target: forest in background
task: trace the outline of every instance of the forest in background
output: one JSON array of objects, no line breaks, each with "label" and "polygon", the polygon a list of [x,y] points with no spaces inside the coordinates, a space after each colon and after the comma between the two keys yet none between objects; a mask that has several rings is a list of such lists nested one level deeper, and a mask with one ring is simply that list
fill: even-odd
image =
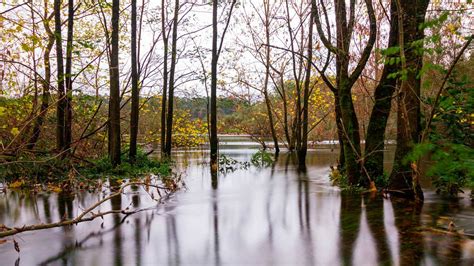
[{"label": "forest in background", "polygon": [[[474,176],[473,147],[473,104],[472,4],[469,0],[456,2],[395,0],[378,2],[367,1],[263,1],[259,3],[240,1],[203,3],[199,1],[163,1],[159,3],[144,1],[36,1],[2,1],[1,24],[0,78],[1,162],[3,175],[26,178],[32,163],[38,169],[61,161],[60,173],[67,174],[75,164],[97,164],[94,160],[108,159],[113,169],[125,161],[133,165],[137,157],[138,146],[152,144],[160,147],[163,157],[169,157],[173,148],[197,146],[205,142],[210,142],[211,166],[218,163],[218,134],[249,134],[257,140],[271,138],[276,155],[283,148],[298,155],[299,165],[304,165],[309,141],[337,139],[340,144],[339,168],[341,183],[369,188],[378,187],[409,198],[423,200],[418,165],[428,154],[436,164],[427,171],[436,181],[441,191],[455,195],[464,187],[473,185]],[[383,168],[383,152],[385,140],[397,140],[397,146],[393,171],[389,174]]]}]

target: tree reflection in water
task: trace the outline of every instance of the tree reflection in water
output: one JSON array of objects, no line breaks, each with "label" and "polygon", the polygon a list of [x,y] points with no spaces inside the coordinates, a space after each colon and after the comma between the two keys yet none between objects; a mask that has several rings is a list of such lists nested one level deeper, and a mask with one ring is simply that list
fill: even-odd
[{"label": "tree reflection in water", "polygon": [[[429,193],[423,209],[404,203],[367,195],[341,193],[337,188],[331,186],[328,179],[328,166],[336,161],[337,155],[326,150],[321,150],[309,154],[307,169],[298,169],[291,156],[281,152],[278,160],[269,168],[254,168],[221,175],[211,173],[208,166],[200,163],[206,154],[191,152],[182,157],[185,163],[176,165],[187,171],[187,190],[173,195],[163,204],[157,204],[141,189],[131,189],[121,198],[114,199],[109,206],[105,205],[102,210],[156,206],[155,210],[138,213],[125,218],[119,214],[68,228],[60,228],[21,234],[21,264],[77,264],[88,265],[133,264],[171,265],[188,264],[215,265],[227,264],[300,265],[380,265],[459,264],[472,265],[473,241],[456,235],[440,234],[423,228],[437,227],[451,220],[468,233],[474,233],[474,208],[468,201],[447,202]],[[99,193],[78,192],[75,197],[44,193],[36,196],[19,192],[10,192],[0,196],[0,223],[14,225],[54,221],[76,214],[103,195]],[[10,265],[16,262],[18,255],[9,244],[1,244],[0,249],[1,264]],[[248,160],[254,151],[235,150],[229,155],[241,161]]]}]

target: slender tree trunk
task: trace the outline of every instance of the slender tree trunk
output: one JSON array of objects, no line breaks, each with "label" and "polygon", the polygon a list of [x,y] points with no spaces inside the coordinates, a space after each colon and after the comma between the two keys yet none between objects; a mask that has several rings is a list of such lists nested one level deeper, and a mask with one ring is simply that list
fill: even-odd
[{"label": "slender tree trunk", "polygon": [[[374,97],[375,102],[370,116],[365,145],[365,149],[364,166],[369,176],[373,179],[375,179],[384,175],[384,170],[383,166],[384,158],[384,144],[386,127],[391,108],[392,97],[397,85],[397,78],[388,78],[389,75],[398,72],[400,67],[395,64],[386,64],[383,69],[378,86],[375,88]],[[391,25],[389,36],[388,47],[396,47],[399,45],[398,40],[398,17],[396,7],[396,0],[392,0],[391,3],[390,17]]]},{"label": "slender tree trunk", "polygon": [[120,125],[120,95],[119,72],[119,24],[120,2],[119,0],[113,0],[112,5],[112,22],[111,45],[110,65],[109,69],[110,75],[110,89],[109,112],[109,128],[108,135],[109,155],[112,165],[115,166],[121,163],[121,147],[120,132],[121,134]]},{"label": "slender tree trunk", "polygon": [[217,169],[218,155],[218,149],[217,126],[217,101],[216,97],[217,87],[217,74],[218,52],[217,41],[218,37],[217,20],[217,16],[218,0],[213,0],[212,31],[213,29],[212,42],[212,48],[211,71],[211,84],[210,115],[210,153],[210,157],[211,169]]},{"label": "slender tree trunk", "polygon": [[65,111],[67,102],[65,97],[64,76],[63,52],[62,47],[62,40],[61,27],[62,23],[61,18],[61,0],[54,0],[55,35],[56,41],[56,48],[57,70],[57,89],[58,93],[57,112],[56,139],[56,145],[58,151],[63,151],[65,147]]},{"label": "slender tree trunk", "polygon": [[168,100],[167,120],[166,129],[166,149],[165,154],[168,158],[171,154],[172,146],[172,137],[173,115],[174,96],[175,76],[177,49],[177,35],[179,4],[179,0],[176,0],[175,2],[173,24],[172,37],[171,58],[170,73],[169,77]]},{"label": "slender tree trunk", "polygon": [[287,101],[285,85],[283,74],[282,72],[280,75],[280,83],[282,95],[283,111],[284,132],[288,147],[288,149],[291,153],[294,149],[294,146],[292,145],[291,136],[289,131],[288,112]]},{"label": "slender tree trunk", "polygon": [[162,25],[163,45],[164,46],[163,51],[164,55],[163,56],[163,81],[161,109],[161,138],[160,142],[161,148],[161,152],[162,156],[166,154],[166,119],[167,97],[168,75],[168,36],[166,30],[166,9],[165,5],[167,0],[162,0],[162,6],[161,12],[162,20],[161,27]]},{"label": "slender tree trunk", "polygon": [[342,122],[342,116],[339,101],[339,96],[336,90],[334,93],[334,104],[335,112],[336,126],[338,138],[339,146],[339,154],[338,169],[343,169],[345,166],[345,161],[344,146],[343,142],[345,137],[344,136]]},{"label": "slender tree trunk", "polygon": [[[295,117],[294,121],[293,126],[292,142],[296,142],[296,149],[298,152],[301,148],[301,90],[300,77],[302,65],[302,62],[300,62],[299,67],[299,74],[297,68],[296,57],[296,53],[293,41],[294,39],[293,31],[291,27],[291,21],[289,9],[289,5],[288,0],[285,1],[286,11],[286,21],[289,34],[290,38],[291,58],[292,58],[293,74],[295,80],[296,94],[297,99],[295,105]],[[303,43],[303,37],[301,37],[301,43]]]},{"label": "slender tree trunk", "polygon": [[313,25],[315,8],[311,2],[310,16],[308,37],[307,60],[305,77],[305,81],[303,91],[303,108],[302,131],[302,141],[300,149],[298,152],[298,157],[299,165],[301,166],[305,165],[307,152],[308,134],[308,125],[309,115],[308,110],[310,91],[309,89],[311,81],[311,69],[313,42],[312,43],[313,33]]},{"label": "slender tree trunk", "polygon": [[139,112],[139,96],[138,77],[137,54],[137,5],[136,0],[132,0],[131,3],[131,69],[132,88],[131,103],[130,132],[130,145],[129,156],[131,163],[135,162],[137,151],[137,144]]},{"label": "slender tree trunk", "polygon": [[405,0],[396,0],[399,15],[402,16],[403,25],[399,26],[402,49],[402,65],[403,69],[406,73],[406,77],[402,80],[398,96],[397,145],[394,164],[390,179],[389,189],[396,191],[402,191],[401,196],[421,201],[423,201],[423,193],[419,183],[416,166],[404,161],[405,157],[411,152],[415,144],[419,142],[421,129],[420,122],[420,94],[421,80],[417,77],[422,67],[423,54],[420,47],[413,45],[413,43],[424,38],[424,33],[420,26],[424,21],[429,0],[418,0],[414,2]]},{"label": "slender tree trunk", "polygon": [[68,14],[67,35],[66,58],[65,80],[66,84],[66,89],[65,120],[64,137],[65,145],[65,149],[69,150],[72,140],[72,57],[73,43],[74,13],[74,0],[68,0]]},{"label": "slender tree trunk", "polygon": [[[39,88],[38,87],[38,71],[36,55],[36,48],[37,46],[35,42],[32,42],[32,53],[31,58],[32,56],[32,61],[33,67],[32,65],[33,83],[34,95],[33,95],[31,112],[26,120],[30,120],[34,118],[37,114]],[[37,35],[37,26],[35,18],[35,13],[33,7],[34,6],[30,6],[30,11],[32,26],[32,35],[35,36]],[[24,130],[25,134],[26,133],[30,132],[31,123],[28,123]],[[24,139],[28,139],[28,134],[26,134],[21,138]],[[22,143],[25,143],[23,140]],[[25,144],[28,145],[28,142]]]},{"label": "slender tree trunk", "polygon": [[270,66],[271,62],[270,57],[270,10],[269,1],[264,1],[265,15],[265,21],[264,19],[265,27],[265,37],[266,41],[265,58],[265,75],[263,92],[265,100],[270,127],[275,150],[275,155],[278,156],[280,150],[279,147],[278,140],[275,128],[273,116],[273,110],[272,112],[270,97],[269,99],[268,87],[270,72]]},{"label": "slender tree trunk", "polygon": [[[50,93],[50,85],[51,75],[50,58],[50,54],[53,48],[55,41],[55,35],[51,30],[49,26],[49,20],[45,19],[43,22],[45,28],[48,35],[48,41],[44,50],[43,58],[44,68],[44,77],[41,85],[42,87],[41,104],[39,113],[35,120],[32,133],[27,145],[27,149],[33,150],[41,134],[41,131],[45,116],[49,107]],[[45,0],[45,17],[49,16],[48,15],[47,8],[48,3]]]}]

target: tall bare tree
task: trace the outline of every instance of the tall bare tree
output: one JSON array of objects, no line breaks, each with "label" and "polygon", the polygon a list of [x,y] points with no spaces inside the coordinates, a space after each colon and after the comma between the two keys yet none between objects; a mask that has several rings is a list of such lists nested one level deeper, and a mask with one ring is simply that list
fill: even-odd
[{"label": "tall bare tree", "polygon": [[219,57],[223,46],[223,42],[229,25],[233,10],[237,1],[237,0],[232,1],[223,33],[220,37],[220,43],[218,47],[218,12],[218,0],[213,0],[212,3],[212,47],[211,70],[211,84],[210,91],[211,89],[210,106],[210,157],[211,169],[217,169],[218,157],[218,147],[217,124],[217,66]]},{"label": "tall bare tree", "polygon": [[162,0],[161,5],[161,32],[163,40],[163,83],[162,90],[161,113],[161,139],[160,143],[161,149],[161,154],[165,156],[166,150],[166,120],[167,98],[168,74],[168,36],[166,28],[166,23],[167,19],[166,14],[166,0]]},{"label": "tall bare tree", "polygon": [[265,74],[263,91],[265,103],[266,104],[267,114],[270,126],[272,138],[274,143],[275,155],[278,156],[280,150],[278,140],[274,123],[273,111],[271,106],[271,102],[269,94],[269,79],[271,74],[270,70],[271,58],[270,54],[271,50],[270,35],[270,29],[271,17],[270,8],[271,8],[269,0],[263,0],[264,10],[264,18],[265,40],[266,45],[265,48]]},{"label": "tall bare tree", "polygon": [[131,3],[131,73],[132,85],[131,106],[130,129],[130,144],[129,157],[131,162],[135,162],[137,151],[137,142],[139,119],[139,84],[137,56],[137,0],[132,0]]},{"label": "tall bare tree", "polygon": [[[400,69],[398,64],[385,64],[378,84],[374,92],[374,105],[371,112],[366,137],[364,157],[364,166],[367,171],[368,175],[375,179],[375,178],[383,176],[384,172],[383,166],[384,156],[384,148],[385,132],[389,115],[390,115],[392,96],[396,89],[398,83],[396,78],[392,77]],[[390,7],[390,27],[389,38],[387,47],[396,49],[399,45],[398,18],[396,3],[397,0],[392,0]],[[387,55],[386,61],[387,61],[394,57],[398,57],[397,53]]]},{"label": "tall bare tree", "polygon": [[49,14],[48,7],[48,1],[46,0],[44,2],[44,18],[42,21],[42,23],[47,35],[47,42],[44,48],[43,53],[44,76],[41,80],[41,85],[42,89],[40,110],[36,118],[34,123],[31,137],[29,139],[27,146],[28,149],[33,149],[39,139],[46,114],[49,107],[50,95],[51,68],[50,59],[50,54],[53,48],[55,41],[55,36],[53,32],[50,27],[50,21],[54,15],[54,11]]},{"label": "tall bare tree", "polygon": [[61,13],[61,0],[54,0],[54,10],[55,32],[54,32],[56,43],[56,49],[57,71],[57,86],[58,96],[56,116],[57,117],[56,132],[56,145],[58,151],[63,151],[65,147],[65,110],[67,105],[65,92],[64,79],[64,67],[63,58],[62,39],[61,26],[62,28]]},{"label": "tall bare tree", "polygon": [[168,103],[166,125],[166,141],[165,145],[166,149],[164,154],[168,157],[171,155],[172,143],[172,134],[174,99],[175,77],[176,66],[177,56],[177,31],[178,25],[179,9],[180,5],[179,0],[176,0],[175,3],[174,8],[173,27],[172,31],[171,50],[171,60],[169,78],[168,99]]},{"label": "tall bare tree", "polygon": [[68,0],[68,8],[67,31],[66,59],[65,78],[66,87],[65,120],[64,133],[65,149],[69,150],[72,140],[72,96],[73,92],[72,85],[73,81],[72,76],[72,61],[73,41],[74,19],[74,0]]},{"label": "tall bare tree", "polygon": [[[369,58],[376,39],[376,19],[371,0],[365,0],[365,3],[369,20],[369,36],[366,45],[362,51],[361,55],[353,70],[350,70],[350,46],[355,23],[355,18],[356,0],[351,0],[349,4],[349,16],[347,16],[347,10],[346,1],[342,0],[335,0],[336,44],[333,44],[324,31],[318,9],[316,7],[315,17],[315,21],[318,33],[322,42],[327,49],[336,56],[336,82],[335,87],[324,74],[322,78],[328,86],[333,89],[336,100],[336,117],[338,121],[340,141],[342,140],[343,151],[344,155],[344,169],[350,183],[355,185],[362,181],[367,184],[366,179],[361,180],[360,176],[361,172],[361,154],[359,125],[352,98],[352,88],[354,84],[360,76]],[[325,16],[327,24],[329,23],[328,15],[326,11],[325,4],[321,1],[321,7]],[[316,5],[316,0],[312,0],[315,7]],[[326,25],[329,33],[329,25]]]},{"label": "tall bare tree", "polygon": [[112,25],[111,40],[110,63],[109,67],[110,79],[110,95],[109,104],[108,141],[109,155],[112,165],[115,166],[121,163],[121,142],[120,119],[120,95],[119,72],[119,24],[120,4],[120,0],[113,0],[112,5],[112,17],[111,21]]},{"label": "tall bare tree", "polygon": [[298,157],[299,165],[301,166],[305,165],[307,150],[308,135],[309,105],[310,90],[311,76],[312,58],[313,52],[313,26],[315,9],[314,2],[311,2],[309,25],[308,39],[307,50],[307,57],[305,78],[303,92],[303,115],[301,127],[302,127],[302,136],[300,148],[298,151]]}]

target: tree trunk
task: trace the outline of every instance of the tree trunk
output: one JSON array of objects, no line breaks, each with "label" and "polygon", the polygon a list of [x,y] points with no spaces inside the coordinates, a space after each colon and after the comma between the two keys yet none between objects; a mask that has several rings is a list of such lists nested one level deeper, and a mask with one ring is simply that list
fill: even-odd
[{"label": "tree trunk", "polygon": [[167,97],[168,75],[168,36],[166,30],[166,9],[165,7],[166,1],[162,0],[161,14],[162,18],[162,22],[161,27],[162,25],[163,47],[164,45],[163,51],[164,55],[163,56],[163,81],[161,109],[161,138],[160,142],[161,148],[161,153],[163,157],[166,152],[166,119]]},{"label": "tree trunk", "polygon": [[336,90],[334,93],[334,101],[335,115],[337,132],[339,145],[339,154],[338,169],[342,170],[345,166],[344,143],[343,145],[344,137],[342,122],[342,116],[339,102],[339,96]]},{"label": "tree trunk", "polygon": [[[383,166],[384,160],[384,145],[386,126],[390,114],[392,97],[397,85],[397,78],[388,78],[389,75],[398,72],[400,67],[395,64],[385,64],[378,86],[375,88],[374,97],[374,104],[369,121],[366,138],[365,147],[364,167],[367,171],[367,174],[373,179],[384,176],[384,170]],[[390,16],[391,26],[389,36],[388,47],[396,47],[399,45],[398,38],[398,17],[396,7],[396,0],[391,0],[391,12]],[[393,57],[392,55],[387,58]]]},{"label": "tree trunk", "polygon": [[[49,107],[50,93],[51,68],[50,63],[50,54],[54,44],[55,40],[55,35],[51,30],[49,26],[49,20],[45,19],[43,22],[45,28],[48,35],[48,41],[44,50],[43,58],[44,66],[44,77],[42,80],[42,90],[40,111],[38,115],[35,120],[32,133],[27,145],[27,149],[33,150],[41,134],[41,131],[45,116]],[[44,14],[46,18],[48,15],[47,11],[47,7],[48,3],[45,0],[45,12]]]},{"label": "tree trunk", "polygon": [[173,109],[174,101],[175,71],[176,65],[177,43],[177,34],[178,20],[179,4],[179,0],[176,0],[175,2],[173,23],[171,55],[171,60],[169,80],[168,97],[167,123],[166,126],[166,146],[165,155],[170,158],[172,147],[172,136],[173,114],[174,110]]},{"label": "tree trunk", "polygon": [[270,10],[269,1],[264,2],[265,14],[265,21],[264,19],[265,27],[266,48],[265,53],[265,76],[263,92],[264,95],[268,118],[270,126],[272,138],[274,143],[275,155],[278,156],[280,150],[279,147],[278,140],[275,128],[272,109],[270,100],[268,92],[268,87],[270,72],[270,65],[271,63],[270,56]]},{"label": "tree trunk", "polygon": [[410,162],[404,162],[405,157],[411,152],[415,144],[419,142],[420,134],[420,91],[421,81],[417,76],[422,67],[423,54],[420,47],[413,45],[414,42],[424,38],[423,29],[420,29],[420,24],[424,22],[429,0],[418,0],[414,2],[405,0],[397,0],[398,13],[402,16],[402,24],[399,28],[402,47],[402,54],[406,58],[402,59],[402,64],[405,63],[403,67],[407,75],[402,79],[398,97],[397,132],[397,145],[394,164],[390,179],[389,189],[397,191],[401,191],[400,196],[423,201],[423,194],[416,171],[416,166],[411,165]]},{"label": "tree trunk", "polygon": [[112,23],[111,44],[110,67],[109,65],[110,79],[110,89],[109,112],[109,128],[108,135],[109,155],[112,165],[115,166],[121,163],[121,147],[120,132],[121,134],[120,125],[120,95],[119,72],[119,24],[120,2],[119,0],[113,0],[112,5]]},{"label": "tree trunk", "polygon": [[303,91],[303,108],[302,131],[302,135],[301,146],[298,152],[298,160],[300,166],[304,166],[306,161],[307,150],[308,134],[308,121],[309,117],[308,108],[310,92],[309,88],[311,81],[311,69],[313,42],[312,43],[313,33],[313,28],[314,14],[315,8],[311,2],[309,29],[308,37],[307,60],[305,77],[305,81]]},{"label": "tree trunk", "polygon": [[137,54],[137,5],[136,0],[132,0],[131,3],[131,69],[132,88],[131,101],[131,106],[130,129],[130,139],[129,156],[131,163],[135,162],[137,151],[137,143],[139,115],[139,96],[138,77]]},{"label": "tree trunk", "polygon": [[[296,150],[299,152],[301,148],[301,87],[300,80],[302,68],[302,61],[300,61],[297,70],[296,53],[293,41],[294,39],[293,30],[291,26],[291,21],[289,7],[289,1],[287,0],[285,1],[286,11],[286,21],[289,34],[291,52],[292,66],[293,74],[295,83],[296,91],[295,116],[293,125],[292,130],[293,134],[292,135],[292,141],[297,145],[291,144],[288,146],[296,146]],[[303,33],[301,30],[301,36],[300,40],[303,44]]]},{"label": "tree trunk", "polygon": [[65,120],[64,137],[65,145],[65,149],[69,150],[71,145],[72,139],[72,57],[73,43],[74,13],[74,0],[68,0],[68,14],[67,35],[66,58],[65,80],[66,84],[66,89]]},{"label": "tree trunk", "polygon": [[[335,0],[336,43],[334,47],[331,41],[331,36],[328,38],[322,28],[322,24],[319,15],[319,11],[315,10],[315,21],[318,33],[322,42],[329,52],[336,55],[336,86],[334,87],[326,76],[323,76],[326,83],[334,92],[336,104],[336,115],[340,144],[342,139],[341,152],[343,149],[344,158],[339,160],[344,162],[344,174],[347,175],[350,185],[356,185],[360,184],[361,160],[360,137],[358,121],[353,102],[351,89],[361,74],[369,58],[376,39],[376,19],[371,0],[365,0],[369,22],[369,33],[367,43],[362,52],[359,60],[351,72],[349,72],[350,58],[350,49],[352,36],[356,22],[355,10],[356,8],[356,0],[349,0],[349,17],[347,13],[345,0]],[[322,6],[326,21],[328,20],[326,9]],[[326,33],[330,35],[329,28]],[[313,4],[315,7],[315,0],[313,0]],[[367,184],[364,179],[362,183]]]},{"label": "tree trunk", "polygon": [[285,85],[283,74],[282,72],[280,75],[281,91],[282,93],[283,113],[284,130],[286,141],[287,141],[288,149],[291,153],[294,149],[294,146],[292,145],[291,136],[289,131],[288,112],[287,101]]},{"label": "tree trunk", "polygon": [[63,52],[62,48],[61,19],[61,0],[54,0],[54,6],[55,30],[54,34],[56,39],[56,48],[57,70],[57,87],[58,95],[57,108],[56,141],[56,146],[58,151],[63,151],[65,147],[65,111],[67,102],[65,97],[64,76]]},{"label": "tree trunk", "polygon": [[217,169],[218,155],[218,149],[217,126],[217,101],[216,97],[217,87],[217,73],[218,53],[217,40],[218,36],[217,27],[217,13],[218,1],[216,0],[211,1],[213,5],[212,26],[213,33],[212,38],[212,48],[211,71],[211,84],[210,115],[210,157],[211,169],[213,168]]},{"label": "tree trunk", "polygon": [[359,126],[354,107],[352,99],[351,87],[343,77],[338,84],[340,99],[340,106],[342,122],[343,144],[344,149],[345,169],[350,185],[357,185],[360,180],[360,171],[361,167],[360,156],[360,141]]}]

